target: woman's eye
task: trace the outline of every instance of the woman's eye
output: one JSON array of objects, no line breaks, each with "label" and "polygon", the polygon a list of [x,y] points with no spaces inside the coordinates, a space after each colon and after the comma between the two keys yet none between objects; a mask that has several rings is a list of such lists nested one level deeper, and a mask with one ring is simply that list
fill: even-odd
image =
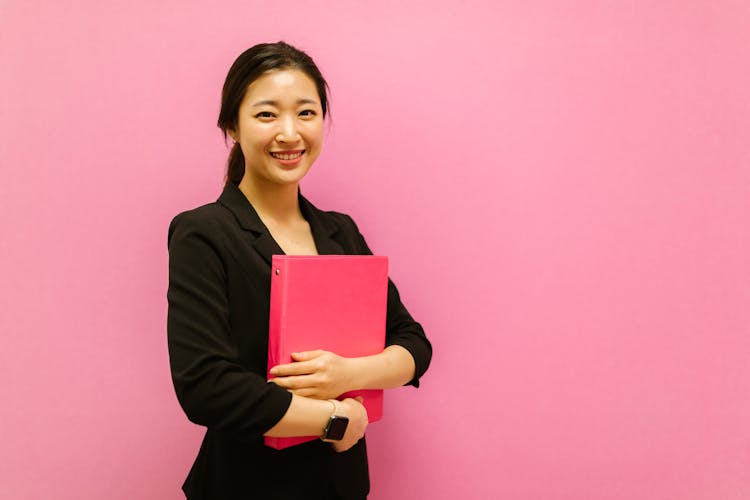
[{"label": "woman's eye", "polygon": [[255,115],[256,118],[262,118],[260,119],[267,118],[273,118],[273,114],[271,112],[263,111],[265,112],[260,112]]},{"label": "woman's eye", "polygon": [[304,110],[300,112],[301,117],[302,116],[315,116],[316,114],[317,113],[313,110]]}]

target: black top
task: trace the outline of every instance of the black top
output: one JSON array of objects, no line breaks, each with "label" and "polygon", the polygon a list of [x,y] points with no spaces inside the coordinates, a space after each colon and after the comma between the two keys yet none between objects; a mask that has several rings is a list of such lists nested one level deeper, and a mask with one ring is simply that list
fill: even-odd
[{"label": "black top", "polygon": [[[267,362],[271,256],[283,253],[247,199],[235,184],[228,183],[218,201],[177,215],[169,227],[168,338],[172,378],[179,401],[190,421],[208,427],[200,451],[183,487],[189,499],[304,499],[327,498],[327,492],[334,490],[343,498],[364,498],[370,489],[364,438],[347,452],[337,453],[327,444],[318,440],[281,450],[265,447],[262,435],[283,417],[291,401],[291,393],[266,380]],[[311,228],[319,254],[372,254],[351,217],[340,213],[320,211],[300,195],[300,207]],[[416,367],[415,377],[409,384],[417,386],[431,359],[431,346],[419,324],[414,321],[401,302],[394,284],[389,279],[387,310],[386,345],[401,345],[412,354]]]}]

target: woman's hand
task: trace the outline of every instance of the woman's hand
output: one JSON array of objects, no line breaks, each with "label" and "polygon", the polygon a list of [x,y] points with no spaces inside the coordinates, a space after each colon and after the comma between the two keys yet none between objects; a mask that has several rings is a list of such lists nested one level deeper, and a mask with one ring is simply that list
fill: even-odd
[{"label": "woman's hand", "polygon": [[338,441],[332,441],[331,444],[335,451],[339,452],[343,452],[349,449],[353,446],[364,436],[366,428],[368,424],[368,416],[366,410],[362,404],[362,396],[355,398],[348,398],[341,401],[339,406],[343,409],[344,416],[349,417],[349,422],[343,438]]},{"label": "woman's hand", "polygon": [[276,377],[270,380],[296,395],[319,399],[333,399],[354,388],[349,386],[352,380],[350,359],[322,350],[315,350],[291,354],[295,362],[276,366],[271,369],[270,373]]}]

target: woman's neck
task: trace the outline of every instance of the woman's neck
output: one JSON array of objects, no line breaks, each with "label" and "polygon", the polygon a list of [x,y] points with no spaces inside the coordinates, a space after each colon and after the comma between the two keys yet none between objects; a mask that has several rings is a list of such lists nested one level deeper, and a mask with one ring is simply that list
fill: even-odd
[{"label": "woman's neck", "polygon": [[268,227],[269,223],[276,225],[282,225],[297,221],[302,217],[298,197],[298,184],[285,185],[269,184],[260,185],[256,182],[248,180],[247,176],[242,179],[238,187],[252,205],[261,219]]}]

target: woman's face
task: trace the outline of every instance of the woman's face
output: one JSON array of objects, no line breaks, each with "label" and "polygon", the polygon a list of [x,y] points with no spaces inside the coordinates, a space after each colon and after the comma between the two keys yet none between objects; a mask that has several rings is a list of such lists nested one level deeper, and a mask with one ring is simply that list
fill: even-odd
[{"label": "woman's face", "polygon": [[296,184],[302,179],[320,154],[323,140],[323,118],[319,95],[314,81],[301,71],[294,68],[267,72],[250,84],[239,108],[236,130],[230,131],[231,137],[240,144],[245,160],[245,174],[241,183],[249,182],[258,186],[273,184],[277,185]]}]

